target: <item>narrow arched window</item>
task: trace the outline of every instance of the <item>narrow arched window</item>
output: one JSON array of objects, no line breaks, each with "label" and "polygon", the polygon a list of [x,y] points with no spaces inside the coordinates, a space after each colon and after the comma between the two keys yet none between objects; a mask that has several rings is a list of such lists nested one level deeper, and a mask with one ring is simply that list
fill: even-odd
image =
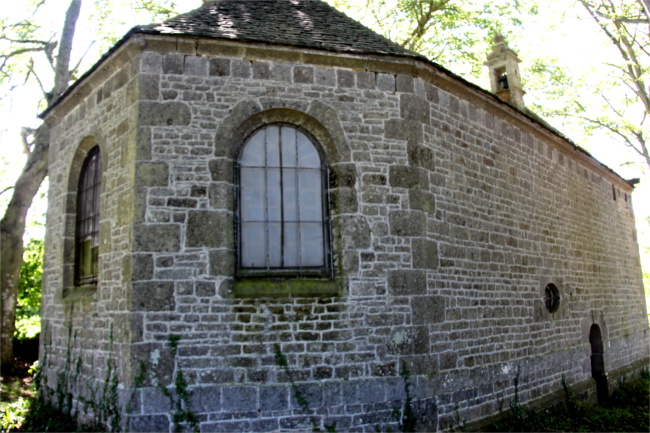
[{"label": "narrow arched window", "polygon": [[248,138],[243,147],[236,166],[238,181],[237,239],[238,243],[238,274],[243,275],[309,275],[328,276],[330,271],[328,208],[326,194],[328,171],[315,141],[304,131],[294,126],[283,124],[272,124],[257,130]]},{"label": "narrow arched window", "polygon": [[80,174],[78,185],[75,246],[75,285],[96,283],[98,274],[99,228],[102,161],[99,147],[95,146],[89,152],[84,161]]}]

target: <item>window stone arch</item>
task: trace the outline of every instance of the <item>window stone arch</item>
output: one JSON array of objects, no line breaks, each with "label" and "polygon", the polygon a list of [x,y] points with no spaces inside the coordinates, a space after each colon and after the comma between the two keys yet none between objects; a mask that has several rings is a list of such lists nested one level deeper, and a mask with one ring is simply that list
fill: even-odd
[{"label": "window stone arch", "polygon": [[[78,198],[80,177],[85,164],[91,152],[98,152],[102,158],[101,178],[106,170],[107,159],[102,147],[93,136],[89,136],[81,141],[72,158],[68,172],[67,189],[65,196],[65,219],[63,244],[64,242],[63,277],[62,298],[66,300],[74,300],[92,296],[95,291],[97,284],[96,280],[89,283],[79,282],[76,269],[77,253],[77,214],[79,210]],[[100,199],[105,188],[105,182],[101,182],[101,188],[99,193]]]},{"label": "window stone arch", "polygon": [[[343,281],[344,257],[342,250],[341,231],[343,214],[357,212],[358,208],[356,188],[356,167],[351,161],[351,152],[335,110],[317,101],[307,105],[306,112],[284,106],[279,101],[269,102],[243,101],[235,106],[217,131],[215,142],[215,158],[208,163],[212,181],[222,185],[218,191],[223,192],[225,184],[230,192],[225,202],[220,200],[221,206],[230,211],[235,210],[235,175],[234,168],[241,149],[250,135],[261,128],[274,124],[285,124],[302,129],[317,142],[322,152],[325,162],[329,168],[328,190],[329,196],[329,215],[331,222],[331,254],[333,279]],[[229,213],[230,223],[234,228],[234,213]],[[223,261],[222,253],[214,256]],[[220,268],[215,264],[210,264],[213,269]],[[236,253],[233,249],[230,255],[234,257]]]}]

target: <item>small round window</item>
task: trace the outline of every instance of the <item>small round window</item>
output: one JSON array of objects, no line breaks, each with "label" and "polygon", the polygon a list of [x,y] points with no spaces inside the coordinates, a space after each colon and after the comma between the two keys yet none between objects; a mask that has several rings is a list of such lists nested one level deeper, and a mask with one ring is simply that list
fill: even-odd
[{"label": "small round window", "polygon": [[545,288],[545,305],[547,310],[551,313],[555,313],[559,309],[560,303],[560,294],[558,288],[554,284],[550,283]]}]

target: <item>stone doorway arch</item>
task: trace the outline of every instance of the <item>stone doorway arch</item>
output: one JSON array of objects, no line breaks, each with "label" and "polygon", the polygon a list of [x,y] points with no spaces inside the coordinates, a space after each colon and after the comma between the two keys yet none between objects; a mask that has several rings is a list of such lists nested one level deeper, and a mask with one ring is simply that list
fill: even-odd
[{"label": "stone doorway arch", "polygon": [[600,328],[597,324],[593,324],[590,329],[589,340],[591,347],[591,368],[592,376],[596,383],[597,400],[599,404],[603,404],[607,402],[609,396],[607,374],[605,370],[604,357],[604,344]]}]

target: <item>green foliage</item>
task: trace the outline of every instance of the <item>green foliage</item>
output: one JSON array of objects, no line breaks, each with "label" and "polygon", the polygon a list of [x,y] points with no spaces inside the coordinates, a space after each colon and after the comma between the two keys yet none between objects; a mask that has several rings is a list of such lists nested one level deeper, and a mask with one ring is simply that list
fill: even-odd
[{"label": "green foliage", "polygon": [[106,51],[113,45],[135,24],[146,24],[163,21],[176,15],[177,2],[173,0],[93,0],[93,9],[90,19],[96,26],[100,54]]},{"label": "green foliage", "polygon": [[43,254],[43,250],[44,244],[42,239],[31,239],[26,245],[23,257],[23,264],[20,271],[20,275],[17,304],[16,317],[16,326],[15,337],[22,340],[25,339],[34,338],[40,331],[40,313]]},{"label": "green foliage", "polygon": [[508,35],[521,26],[526,14],[537,14],[537,3],[533,0],[469,0],[465,1],[453,0],[367,0],[363,2],[352,2],[345,0],[329,0],[333,5],[381,34],[406,48],[419,53],[461,75],[477,78],[483,74],[486,53],[491,45],[493,35],[499,31]]},{"label": "green foliage", "polygon": [[[276,364],[284,370],[289,380],[293,393],[293,395],[303,412],[308,413],[312,413],[309,402],[301,390],[295,382],[286,357],[278,344],[274,344],[274,350],[275,360]],[[312,416],[310,419],[312,426],[312,431],[317,432],[321,431],[316,418]],[[324,426],[326,431],[331,433],[336,432],[336,423],[332,423]]]},{"label": "green foliage", "polygon": [[[182,369],[176,360],[177,365],[175,370],[177,370],[174,383],[174,393],[161,385],[160,388],[164,395],[170,399],[171,406],[175,408],[172,415],[173,427],[173,431],[180,432],[184,431],[183,425],[190,427],[194,433],[200,433],[199,420],[195,413],[191,410],[189,398],[188,384],[185,380]],[[168,338],[168,343],[172,352],[172,356],[176,359],[177,357],[178,344],[181,338],[180,336],[170,335]]]},{"label": "green foliage", "polygon": [[411,386],[410,379],[411,374],[405,363],[402,363],[402,368],[399,375],[403,378],[405,393],[405,399],[404,408],[400,410],[396,408],[393,411],[393,416],[398,423],[399,430],[404,433],[416,431],[417,419],[412,404],[412,398],[410,390]]},{"label": "green foliage", "polygon": [[535,412],[522,407],[517,397],[511,403],[511,411],[503,420],[488,427],[485,431],[503,431],[512,432],[516,431],[537,432],[550,431],[583,432],[601,431],[605,432],[614,431],[636,432],[643,431],[650,431],[650,382],[647,370],[637,378],[623,383],[611,396],[609,402],[606,406],[595,406],[582,401],[576,401],[571,389],[563,379],[563,385],[566,397],[564,402],[553,407],[539,412]]}]

